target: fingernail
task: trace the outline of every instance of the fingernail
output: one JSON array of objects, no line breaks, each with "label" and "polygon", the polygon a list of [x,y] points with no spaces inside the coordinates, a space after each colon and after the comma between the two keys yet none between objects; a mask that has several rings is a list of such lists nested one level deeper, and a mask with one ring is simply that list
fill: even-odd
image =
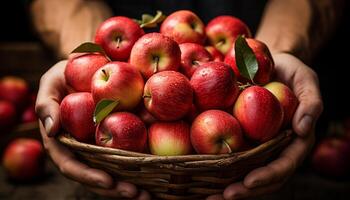
[{"label": "fingernail", "polygon": [[125,191],[121,191],[120,193],[122,197],[132,198],[133,197],[129,192]]},{"label": "fingernail", "polygon": [[51,130],[53,125],[53,121],[51,117],[46,117],[44,121],[44,127],[46,132],[48,136],[51,136]]},{"label": "fingernail", "polygon": [[97,181],[97,183],[98,187],[108,189],[111,187],[109,185],[103,182]]},{"label": "fingernail", "polygon": [[302,131],[304,134],[308,133],[313,125],[312,122],[313,124],[313,118],[309,115],[305,115],[302,119],[300,123],[300,127]]}]

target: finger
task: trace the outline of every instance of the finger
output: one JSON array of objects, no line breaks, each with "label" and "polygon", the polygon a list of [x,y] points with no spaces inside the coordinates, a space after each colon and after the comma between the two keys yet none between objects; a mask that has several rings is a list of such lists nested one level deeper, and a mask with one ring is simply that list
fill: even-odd
[{"label": "finger", "polygon": [[98,188],[89,186],[86,186],[89,190],[102,196],[116,198],[122,197],[127,198],[135,198],[138,193],[138,192],[135,186],[132,184],[125,182],[118,182],[113,188],[109,189]]},{"label": "finger", "polygon": [[138,196],[139,197],[134,198],[137,200],[150,200],[151,198],[150,194],[146,191],[145,190],[141,190]]},{"label": "finger", "polygon": [[113,181],[112,177],[103,171],[101,170],[91,168],[84,164],[77,161],[72,153],[66,148],[57,142],[56,139],[48,137],[43,126],[41,122],[39,122],[40,130],[43,140],[45,148],[50,156],[52,160],[58,167],[62,174],[78,182],[97,187],[108,188],[112,187]]},{"label": "finger", "polygon": [[224,198],[222,194],[215,194],[217,195],[212,195],[206,198],[206,200],[224,200]]},{"label": "finger", "polygon": [[313,145],[314,141],[314,134],[312,134],[306,138],[298,138],[294,139],[292,143],[282,152],[279,158],[273,161],[264,167],[258,168],[249,173],[245,178],[243,182],[247,188],[253,188],[280,182],[284,180],[290,176],[295,170],[297,166],[299,166],[304,159],[307,154],[311,149]]},{"label": "finger", "polygon": [[316,122],[323,110],[323,105],[321,96],[319,88],[318,78],[315,72],[310,68],[303,63],[298,59],[293,56],[285,54],[281,54],[274,57],[276,62],[276,72],[281,80],[289,85],[293,90],[299,100],[299,104],[293,118],[293,128],[299,136],[305,136],[311,132],[312,132]]},{"label": "finger", "polygon": [[225,190],[223,196],[226,199],[234,199],[232,200],[238,199],[242,199],[254,197],[262,195],[271,193],[279,189],[280,189],[283,184],[284,183],[278,183],[266,186],[250,189],[245,187],[240,181],[239,183],[235,183],[228,186]]},{"label": "finger", "polygon": [[59,122],[59,104],[65,92],[65,86],[64,71],[66,63],[65,61],[61,61],[54,66],[43,75],[40,81],[40,85],[37,97],[35,109],[40,121],[42,122],[45,128],[46,133],[50,136],[54,135],[58,132],[60,127]]}]

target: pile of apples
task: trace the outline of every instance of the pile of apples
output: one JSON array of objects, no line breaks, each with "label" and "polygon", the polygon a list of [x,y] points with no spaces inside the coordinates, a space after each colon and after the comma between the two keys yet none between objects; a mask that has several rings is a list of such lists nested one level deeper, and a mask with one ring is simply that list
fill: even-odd
[{"label": "pile of apples", "polygon": [[[245,150],[249,143],[258,144],[271,140],[283,129],[288,128],[298,103],[297,98],[288,86],[278,82],[273,82],[274,70],[274,62],[267,46],[260,41],[251,38],[250,30],[244,22],[232,16],[219,16],[213,19],[205,26],[198,16],[191,11],[180,10],[166,17],[159,12],[155,16],[145,15],[138,21],[122,16],[109,18],[98,27],[95,37],[95,43],[85,43],[76,48],[69,57],[65,71],[66,84],[75,90],[63,99],[60,105],[61,126],[78,141],[126,150],[167,156],[193,154],[213,154],[230,153]],[[162,21],[159,32],[144,33],[143,28],[154,27]]]}]

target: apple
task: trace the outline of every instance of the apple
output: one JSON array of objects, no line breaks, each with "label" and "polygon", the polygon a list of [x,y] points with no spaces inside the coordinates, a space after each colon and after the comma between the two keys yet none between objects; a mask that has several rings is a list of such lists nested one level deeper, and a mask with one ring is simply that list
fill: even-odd
[{"label": "apple", "polygon": [[180,73],[173,71],[164,71],[154,75],[146,82],[144,90],[144,103],[147,110],[155,117],[160,120],[171,121],[179,119],[185,115],[191,109],[193,97],[193,92],[190,84],[188,80],[185,76]]},{"label": "apple", "polygon": [[0,100],[0,130],[7,130],[9,129],[15,124],[16,120],[16,111],[15,107],[12,103],[8,101]]},{"label": "apple", "polygon": [[239,89],[237,84],[235,75],[232,70],[229,66],[222,62],[208,62],[206,63],[202,63],[201,65],[193,74],[190,81],[194,92],[194,97],[195,103],[198,109],[202,111],[212,109],[224,109],[231,106],[235,101],[239,93]]},{"label": "apple", "polygon": [[3,167],[7,175],[11,178],[18,181],[27,181],[32,180],[37,178],[44,173],[45,157],[44,150],[40,142],[36,140],[27,138],[21,138],[13,140],[6,148],[3,157]]},{"label": "apple", "polygon": [[181,62],[180,71],[184,74],[190,79],[195,70],[199,67],[200,63],[205,62],[212,60],[212,58],[209,52],[202,46],[198,44],[194,43],[184,43],[179,45],[181,52]]},{"label": "apple", "polygon": [[247,25],[239,19],[232,16],[224,15],[223,16],[219,16],[211,20],[207,25],[205,31],[209,40],[210,44],[216,48],[223,54],[225,55],[232,47],[236,39],[239,35],[243,35],[246,37],[251,37],[251,33]]},{"label": "apple", "polygon": [[150,152],[155,155],[165,156],[169,156],[184,155],[192,153],[192,147],[190,137],[190,126],[183,121],[178,121],[174,122],[157,122],[152,124],[149,129],[148,137]]},{"label": "apple", "polygon": [[95,129],[95,126],[93,120],[93,115],[95,107],[95,104],[91,93],[83,92],[79,92],[77,93],[73,93],[65,96],[60,105],[60,121],[63,128],[65,130],[78,141],[83,142],[89,142],[93,141]]},{"label": "apple", "polygon": [[29,106],[25,109],[24,110],[21,116],[21,122],[23,123],[36,122],[38,118],[37,117],[35,110],[35,107],[31,105],[32,106]]},{"label": "apple", "polygon": [[113,60],[121,61],[125,61],[129,58],[131,50],[136,41],[145,33],[138,23],[131,19],[126,17],[120,16],[115,16],[117,17],[112,17],[103,22],[98,28],[95,35],[95,43],[99,44],[105,51],[108,56]]},{"label": "apple", "polygon": [[[258,70],[253,80],[255,84],[259,84],[263,85],[269,83],[273,75],[274,71],[274,62],[270,52],[267,46],[262,42],[254,39],[246,38],[246,41],[248,45],[252,50],[256,57],[258,64]],[[237,77],[238,81],[243,82],[241,83],[251,82],[251,81],[241,76],[237,66],[236,64],[235,55],[235,48],[233,48],[226,54],[224,62],[230,65],[234,71]]]},{"label": "apple", "polygon": [[6,100],[12,102],[16,107],[20,107],[21,108],[27,102],[29,94],[29,88],[27,82],[23,79],[18,77],[10,76],[6,76],[0,79],[0,100]]},{"label": "apple", "polygon": [[139,152],[144,152],[146,148],[147,140],[147,130],[144,124],[139,117],[131,113],[125,112],[117,112],[109,115],[98,125],[95,136],[96,144],[100,146],[132,151]]},{"label": "apple", "polygon": [[350,174],[350,162],[349,158],[350,154],[350,142],[344,138],[336,137],[327,137],[329,138],[324,138],[321,142],[317,144],[312,155],[311,162],[314,169],[321,174],[329,177],[338,178],[343,178]]},{"label": "apple", "polygon": [[181,59],[181,54],[179,46],[175,41],[170,38],[159,33],[150,33],[141,37],[135,44],[132,49],[130,57],[130,63],[139,70],[146,79],[147,79],[155,73],[162,71],[169,70],[177,71],[180,65]]},{"label": "apple", "polygon": [[164,71],[153,75],[145,84],[143,98],[144,96],[144,104],[147,110],[155,117],[160,120],[165,121],[172,121],[177,120],[181,118],[186,115],[191,108],[193,101],[193,91],[189,81],[184,75],[178,72],[172,71]]},{"label": "apple", "polygon": [[162,24],[160,28],[160,33],[173,39],[179,44],[186,43],[194,43],[203,44],[205,40],[205,31],[204,24],[198,16],[192,12],[188,10],[180,10],[175,12],[174,12],[165,19]]},{"label": "apple", "polygon": [[202,113],[196,117],[192,124],[191,129],[191,136],[190,134],[192,144],[195,150],[199,154],[220,154],[236,152],[240,150],[244,143],[241,128],[237,120],[231,115],[223,111],[219,110],[209,110]]},{"label": "apple", "polygon": [[143,105],[137,113],[137,117],[138,115],[142,121],[147,125],[150,125],[157,121],[157,120]]},{"label": "apple", "polygon": [[205,47],[206,49],[211,55],[213,59],[212,59],[213,61],[222,62],[224,61],[224,55],[218,50],[214,47],[212,46],[207,46]]},{"label": "apple", "polygon": [[115,110],[130,110],[136,107],[142,98],[142,94],[144,85],[143,79],[139,71],[133,66],[128,63],[121,62],[115,61],[116,62],[111,62],[105,65],[97,71],[94,75],[92,79],[91,91],[96,104],[103,99],[107,99],[119,101],[119,103]]},{"label": "apple", "polygon": [[251,86],[251,87],[244,89],[238,97],[233,108],[233,114],[239,122],[246,136],[251,139],[260,143],[265,142],[271,139],[278,134],[282,124],[283,120],[283,109],[277,98],[268,90],[262,87],[258,86]]},{"label": "apple", "polygon": [[298,105],[298,100],[296,96],[290,88],[286,85],[280,82],[271,82],[264,86],[264,87],[270,91],[279,101],[283,108],[284,116],[282,127],[285,127],[291,124],[294,114]]},{"label": "apple", "polygon": [[197,108],[194,103],[193,103],[190,110],[188,112],[185,116],[186,117],[184,117],[187,122],[192,123],[195,118],[200,114],[200,112]]},{"label": "apple", "polygon": [[70,86],[76,91],[81,92],[91,92],[91,83],[92,77],[97,70],[109,62],[108,58],[101,54],[95,53],[91,53],[87,54],[74,54],[69,57],[65,70],[64,74],[65,74],[66,83]]}]

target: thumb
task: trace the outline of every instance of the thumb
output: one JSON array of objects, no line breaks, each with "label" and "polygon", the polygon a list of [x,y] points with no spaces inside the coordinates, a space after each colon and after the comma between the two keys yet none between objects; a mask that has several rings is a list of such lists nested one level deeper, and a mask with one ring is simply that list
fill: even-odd
[{"label": "thumb", "polygon": [[37,97],[35,109],[40,121],[41,121],[44,126],[44,130],[48,136],[53,136],[59,131],[60,127],[60,118],[59,114],[60,112],[59,103],[64,95],[66,90],[66,86],[65,82],[64,73],[66,62],[62,61],[55,65],[42,76],[40,82],[39,89]]}]

